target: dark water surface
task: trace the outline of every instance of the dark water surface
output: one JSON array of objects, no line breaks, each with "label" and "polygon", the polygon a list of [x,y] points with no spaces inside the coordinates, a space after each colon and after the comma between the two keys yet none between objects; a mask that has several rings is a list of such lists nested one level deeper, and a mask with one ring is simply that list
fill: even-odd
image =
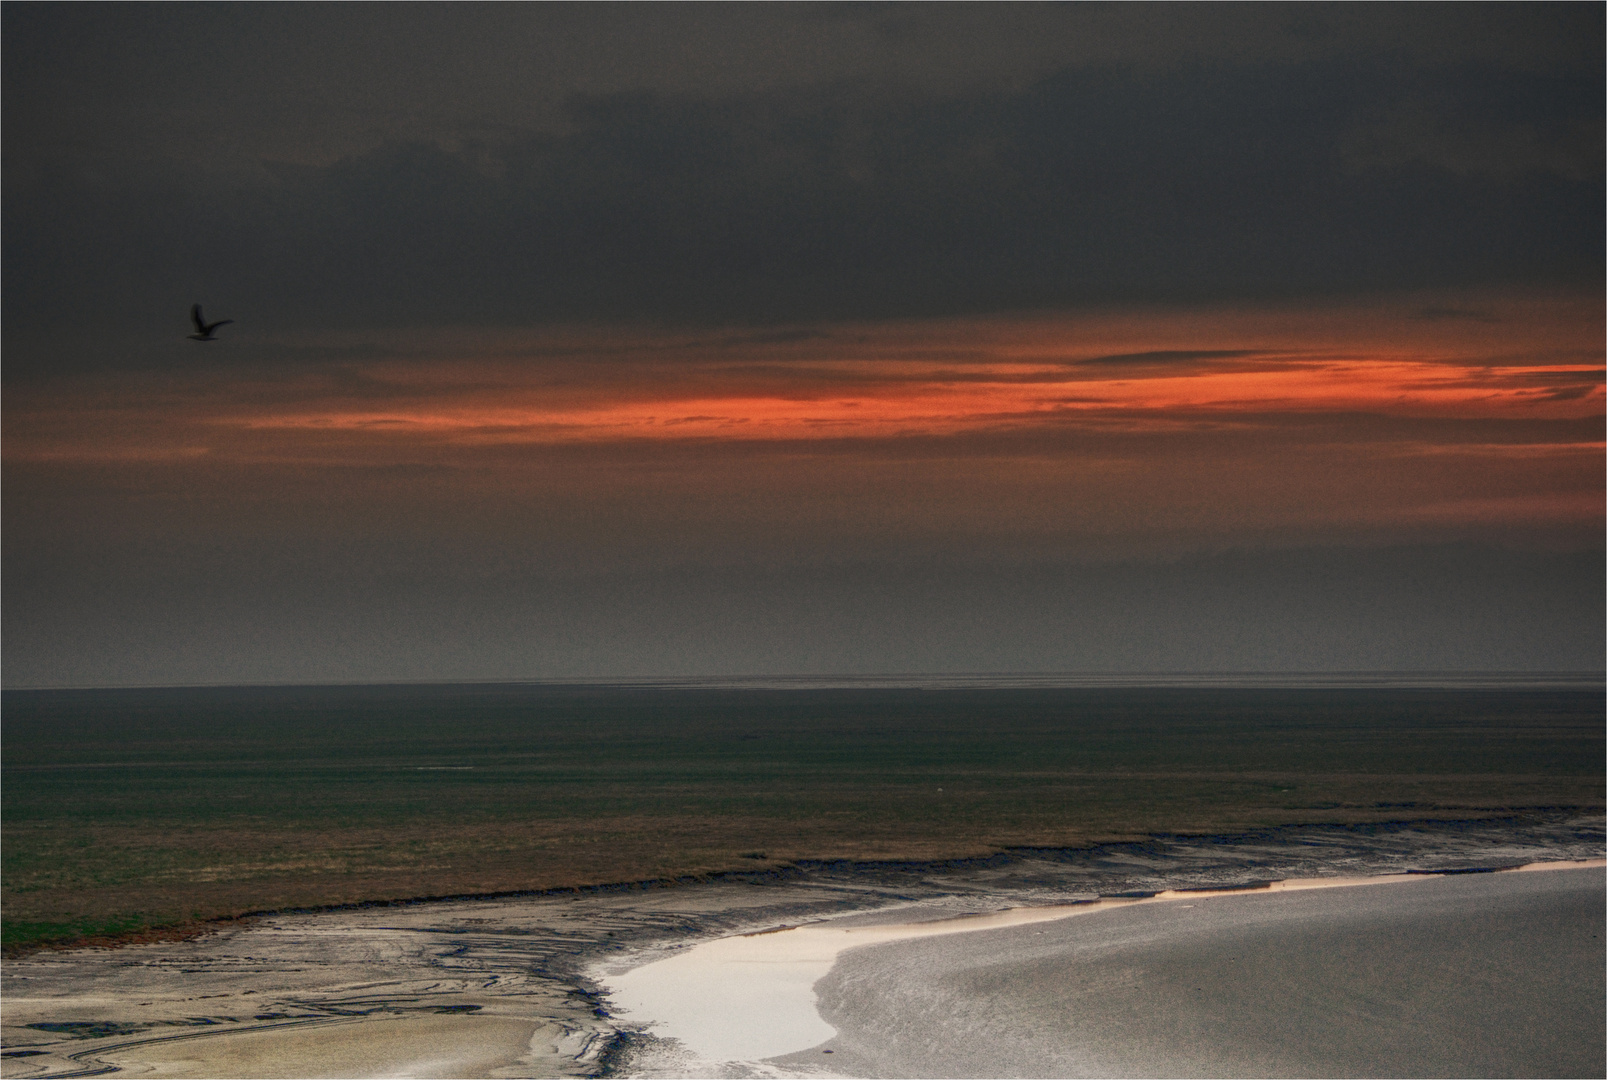
[{"label": "dark water surface", "polygon": [[458,685],[6,691],[3,741],[5,935],[10,942],[266,908],[517,890],[779,868],[802,859],[930,859],[1024,847],[1068,848],[1159,833],[1216,833],[1283,825],[1512,815],[1563,808],[1597,813],[1603,802],[1603,694],[1559,677],[1543,688],[1500,685],[1163,686],[946,684],[884,685]]}]

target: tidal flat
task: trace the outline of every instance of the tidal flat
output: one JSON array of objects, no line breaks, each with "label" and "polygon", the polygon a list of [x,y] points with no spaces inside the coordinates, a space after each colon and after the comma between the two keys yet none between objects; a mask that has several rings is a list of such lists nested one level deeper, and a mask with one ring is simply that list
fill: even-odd
[{"label": "tidal flat", "polygon": [[[1541,1003],[1554,1024],[1528,1039],[1543,1044],[1560,1016],[1569,1026],[1524,1075],[1562,1074],[1594,1052],[1577,1038],[1578,1016],[1599,1013],[1602,820],[1553,812],[1491,820],[1281,827],[1237,835],[1156,837],[1145,841],[928,863],[820,864],[725,875],[689,884],[641,884],[537,896],[379,904],[345,910],[256,916],[186,940],[36,952],[3,965],[0,1071],[7,1079],[127,1072],[172,1077],[742,1075],[1062,1075],[1067,1050],[1083,1064],[1153,1062],[1160,1042],[1119,1046],[1122,1023],[1090,1014],[1083,1026],[1056,1012],[1060,998],[1081,992],[1118,1009],[1140,1005],[1147,991],[1120,952],[1134,934],[1100,920],[1186,905],[1145,902],[1163,889],[1252,891],[1203,901],[1198,907],[1285,900],[1268,882],[1293,879],[1343,880],[1388,875],[1411,883],[1316,890],[1335,894],[1393,890],[1408,903],[1450,888],[1453,909],[1419,911],[1452,939],[1468,915],[1501,907],[1461,882],[1525,885],[1572,876],[1595,890],[1591,941],[1558,923],[1568,954],[1514,946],[1527,987],[1562,988]],[[899,974],[912,955],[901,946],[853,951],[814,984],[826,1042],[767,1061],[703,1059],[659,1016],[613,991],[615,978],[748,933],[776,942],[786,929],[942,923],[1012,909],[1059,916],[1069,904],[1094,913],[1036,926],[1057,936],[1013,938],[1009,955],[987,942],[1001,931],[953,934],[940,954],[955,970],[937,979]],[[974,978],[979,956],[1020,966],[1002,1004],[1027,1020],[1019,1034],[981,1017],[1011,1048],[977,1046],[957,1057],[920,1031],[882,1039],[881,1027],[920,1024],[921,1009],[902,1009],[891,990],[940,992],[958,976]],[[1246,943],[1208,932],[1172,934],[1171,967],[1194,977],[1278,996],[1242,963]],[[1002,1005],[995,985],[944,999],[967,1023]],[[1373,917],[1372,944],[1410,965],[1413,940]],[[1595,859],[1596,869],[1531,874],[1498,872],[1528,863]],[[1355,925],[1321,912],[1303,925],[1336,940],[1354,937]],[[1394,1059],[1394,1075],[1435,1074],[1433,1054]],[[1319,969],[1307,982],[1343,999],[1347,989]],[[1502,983],[1500,964],[1479,968],[1486,987]],[[1300,1024],[1301,1003],[1293,998],[1280,1019]],[[855,1004],[854,994],[888,1001],[880,1011]],[[1595,982],[1575,986],[1581,956]],[[1232,1047],[1197,1041],[1234,1062]],[[924,1060],[908,1057],[911,1041],[928,1047]],[[1324,1074],[1319,1048],[1302,1059]],[[1522,925],[1525,897],[1506,911]],[[1045,961],[1060,965],[1048,978],[1033,974]],[[1445,971],[1421,970],[1432,990]],[[978,1052],[996,1066],[976,1072]],[[1154,989],[1177,991],[1175,976]]]},{"label": "tidal flat", "polygon": [[136,940],[250,914],[429,897],[485,896],[634,882],[691,882],[730,872],[775,872],[822,863],[966,859],[1028,849],[1074,849],[1165,834],[1235,834],[1282,825],[1497,818],[1532,813],[1600,814],[1603,804],[1603,730],[1600,688],[937,686],[743,687],[491,685],[5,691],[3,747],[3,930],[8,951],[87,940]]}]

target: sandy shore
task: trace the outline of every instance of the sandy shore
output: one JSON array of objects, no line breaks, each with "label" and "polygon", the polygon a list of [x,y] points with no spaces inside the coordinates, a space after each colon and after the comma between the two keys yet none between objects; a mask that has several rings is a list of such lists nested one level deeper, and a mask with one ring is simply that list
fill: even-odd
[{"label": "sandy shore", "polygon": [[260,917],[190,941],[38,954],[4,964],[1,1076],[12,1078],[81,1075],[112,1070],[152,1077],[589,1076],[602,1069],[619,1034],[580,969],[622,949],[651,956],[692,934],[718,935],[761,920],[817,917],[850,909],[858,898],[836,890],[726,882],[699,888],[620,889],[554,896],[409,904],[345,911]]},{"label": "sandy shore", "polygon": [[855,1076],[1595,1075],[1604,1065],[1604,874],[1596,864],[1544,864],[1525,868],[1553,872],[1441,877],[1402,875],[1279,882],[1244,891],[1182,891],[915,923],[852,918],[710,942],[607,980],[610,997],[633,1016],[653,1018],[659,1049],[634,1061],[638,1075],[741,1075],[768,1071]]},{"label": "sandy shore", "polygon": [[[883,1035],[916,1014],[898,995],[929,985],[965,986],[952,1030],[974,1022],[998,1033],[981,1074],[1005,1074],[1019,1048],[1021,1075],[1074,1074],[1065,1068],[1039,1072],[1046,1049],[1007,1024],[966,1015],[963,998],[1045,1025],[1081,1003],[1065,975],[1032,991],[1033,976],[1005,976],[994,998],[973,942],[1008,939],[1007,969],[1030,972],[1038,947],[1077,927],[1151,910],[1189,911],[1187,900],[1085,902],[1123,892],[1151,893],[1168,885],[1216,887],[1315,873],[1328,877],[1497,865],[1600,854],[1603,834],[1599,818],[1283,829],[1234,838],[1167,838],[1072,851],[1022,852],[990,859],[938,864],[823,864],[664,887],[619,887],[572,894],[406,904],[352,910],[256,917],[190,941],[38,954],[3,965],[0,1076],[22,1078],[119,1072],[144,1076],[581,1076],[601,1073],[654,1075],[965,1075],[976,1071],[958,1048],[915,1033],[934,1057],[888,1057],[900,1040]],[[796,938],[843,936],[858,945],[910,936],[910,922],[925,937],[848,953],[835,943],[793,971],[790,985],[751,1026],[775,1042],[699,1060],[654,1016],[606,996],[604,982],[704,947],[789,940],[777,927],[807,926]],[[1600,1044],[1600,871],[1568,874],[1484,874],[1462,878],[1413,878],[1402,893],[1479,882],[1596,877],[1597,1048]],[[912,969],[857,966],[924,947],[938,949]],[[1073,903],[1093,916],[1029,925],[1057,915],[1047,908]],[[874,990],[883,1014],[853,996],[885,979],[897,990]],[[1270,887],[1242,900],[1262,904],[1298,894]],[[1105,1061],[1097,1040],[1075,1049],[1078,1061]],[[1525,947],[1536,957],[1561,946],[1530,936]],[[1193,907],[1227,911],[1237,900],[1219,896]],[[678,997],[694,1002],[702,991],[687,983]],[[1124,1028],[1113,1020],[1106,1033],[1116,1046]]]},{"label": "sandy shore", "polygon": [[1020,929],[906,943],[849,954],[818,987],[820,1014],[840,1032],[821,1047],[777,1062],[802,1071],[829,1059],[832,1071],[851,1076],[1595,1076],[1607,1069],[1603,873],[1593,870],[1436,879],[1419,884],[1232,897],[1206,903],[1142,905]]}]

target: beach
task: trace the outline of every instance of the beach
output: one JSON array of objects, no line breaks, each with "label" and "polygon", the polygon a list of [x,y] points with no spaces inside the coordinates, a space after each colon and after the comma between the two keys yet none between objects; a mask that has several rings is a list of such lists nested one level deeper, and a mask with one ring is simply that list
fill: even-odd
[{"label": "beach", "polygon": [[884,913],[711,942],[608,980],[611,998],[636,1015],[653,1017],[660,1047],[635,1061],[637,1075],[743,1075],[776,1067],[791,1075],[951,1077],[982,1076],[1568,1076],[1597,1074],[1603,1066],[1603,872],[1596,864],[1532,864],[1522,872],[1317,879],[1268,883],[1241,890],[1186,890],[956,918],[890,923]]},{"label": "beach", "polygon": [[[770,1076],[1375,1075],[1588,1075],[1602,1071],[1603,880],[1600,819],[1559,816],[1525,821],[1299,827],[1238,836],[1181,837],[938,863],[819,864],[691,881],[253,916],[189,940],[37,953],[5,964],[1,1075],[20,1078],[117,1072],[145,1076]],[[630,983],[661,973],[680,1012],[632,993]]]},{"label": "beach", "polygon": [[1461,876],[1428,881],[1139,905],[1041,924],[864,949],[844,956],[817,988],[820,1015],[839,1032],[822,1046],[779,1062],[804,1068],[831,1052],[831,1070],[848,1076],[1589,1076],[1603,1072],[1603,874],[1598,868],[1527,874]]}]

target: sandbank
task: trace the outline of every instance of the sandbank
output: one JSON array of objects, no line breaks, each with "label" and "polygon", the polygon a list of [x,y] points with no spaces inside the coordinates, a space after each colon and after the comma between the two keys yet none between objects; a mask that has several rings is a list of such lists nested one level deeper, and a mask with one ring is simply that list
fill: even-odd
[{"label": "sandbank", "polygon": [[633,1017],[653,1017],[655,1035],[675,1045],[637,1061],[640,1075],[740,1075],[765,1059],[787,1071],[855,1076],[1594,1075],[1604,1066],[1603,861],[1590,860],[1514,867],[1560,872],[1443,877],[1409,874],[1276,881],[1239,889],[1177,890],[930,922],[853,926],[850,919],[710,942],[607,980],[612,999]]}]

